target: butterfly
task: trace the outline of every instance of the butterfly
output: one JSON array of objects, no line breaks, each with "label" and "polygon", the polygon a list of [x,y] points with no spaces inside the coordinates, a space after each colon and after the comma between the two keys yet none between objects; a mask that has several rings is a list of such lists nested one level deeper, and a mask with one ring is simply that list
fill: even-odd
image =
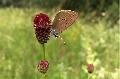
[{"label": "butterfly", "polygon": [[65,30],[71,25],[74,23],[78,16],[78,13],[74,11],[68,10],[62,10],[58,12],[55,17],[52,23],[52,25],[51,34],[55,36],[55,37],[59,37],[59,34],[63,32]]}]

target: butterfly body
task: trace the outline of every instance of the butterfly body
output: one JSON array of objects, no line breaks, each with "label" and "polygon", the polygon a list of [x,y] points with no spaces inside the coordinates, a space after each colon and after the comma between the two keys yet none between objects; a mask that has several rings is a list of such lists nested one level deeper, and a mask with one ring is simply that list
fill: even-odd
[{"label": "butterfly body", "polygon": [[55,36],[57,38],[59,35],[59,33],[55,31],[55,30],[51,28],[51,34]]}]

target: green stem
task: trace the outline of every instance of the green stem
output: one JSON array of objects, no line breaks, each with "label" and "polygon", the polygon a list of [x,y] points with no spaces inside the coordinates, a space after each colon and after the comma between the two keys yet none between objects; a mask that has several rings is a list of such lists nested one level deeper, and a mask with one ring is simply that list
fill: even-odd
[{"label": "green stem", "polygon": [[43,57],[45,60],[45,44],[42,44],[43,50]]},{"label": "green stem", "polygon": [[47,75],[46,74],[42,74],[42,79],[47,79]]},{"label": "green stem", "polygon": [[88,78],[86,79],[89,79],[89,75],[88,73]]},{"label": "green stem", "polygon": [[44,78],[47,79],[47,75],[45,73]]},{"label": "green stem", "polygon": [[92,74],[88,74],[88,79],[92,79]]}]

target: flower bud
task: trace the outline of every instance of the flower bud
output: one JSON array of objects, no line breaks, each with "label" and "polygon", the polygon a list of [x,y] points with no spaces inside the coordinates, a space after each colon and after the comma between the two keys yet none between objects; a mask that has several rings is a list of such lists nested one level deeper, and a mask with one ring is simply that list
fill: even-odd
[{"label": "flower bud", "polygon": [[94,69],[94,65],[92,64],[88,64],[87,67],[88,73],[93,73]]},{"label": "flower bud", "polygon": [[39,72],[43,73],[44,75],[46,73],[49,67],[49,64],[47,60],[41,60],[38,64],[37,68]]}]

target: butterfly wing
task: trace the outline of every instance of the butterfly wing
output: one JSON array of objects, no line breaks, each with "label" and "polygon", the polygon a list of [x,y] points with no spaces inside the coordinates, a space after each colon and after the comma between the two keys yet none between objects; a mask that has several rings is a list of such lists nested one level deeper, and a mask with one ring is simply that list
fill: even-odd
[{"label": "butterfly wing", "polygon": [[78,13],[74,11],[68,10],[61,10],[61,11],[57,13],[53,21],[53,25],[52,28],[55,29],[56,32],[61,33],[71,25],[72,25],[77,18],[78,17]]}]

